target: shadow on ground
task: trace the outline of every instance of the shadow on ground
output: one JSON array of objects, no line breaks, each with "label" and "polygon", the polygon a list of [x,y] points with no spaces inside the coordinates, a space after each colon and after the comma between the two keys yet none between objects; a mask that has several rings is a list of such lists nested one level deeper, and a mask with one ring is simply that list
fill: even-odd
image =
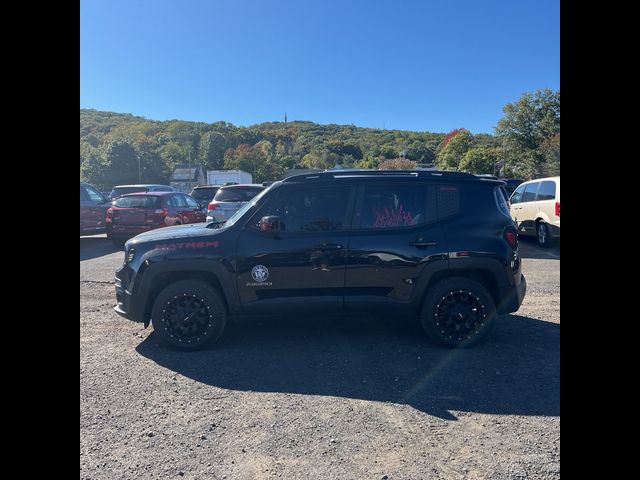
[{"label": "shadow on ground", "polygon": [[105,237],[92,236],[90,237],[80,237],[80,261],[88,260],[107,255],[123,250],[123,247],[117,248],[111,241]]},{"label": "shadow on ground", "polygon": [[166,368],[205,384],[231,390],[323,395],[408,404],[419,410],[441,418],[456,420],[451,411],[520,415],[559,416],[559,325],[516,315],[509,315],[500,319],[484,342],[470,349],[452,351],[437,347],[429,341],[415,322],[356,318],[338,319],[272,319],[232,324],[215,345],[198,352],[176,352],[159,345],[152,334],[136,348],[139,353]]},{"label": "shadow on ground", "polygon": [[549,248],[543,248],[538,245],[536,238],[520,236],[518,238],[519,251],[522,258],[543,259],[547,259],[560,260],[560,244],[559,239],[554,245]]}]

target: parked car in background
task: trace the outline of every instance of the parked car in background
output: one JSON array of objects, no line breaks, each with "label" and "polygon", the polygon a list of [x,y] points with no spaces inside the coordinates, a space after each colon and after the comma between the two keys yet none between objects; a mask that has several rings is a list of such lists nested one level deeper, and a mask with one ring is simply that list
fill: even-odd
[{"label": "parked car in background", "polygon": [[212,201],[220,187],[219,185],[201,185],[193,188],[190,194],[202,207],[205,214],[207,213],[208,204]]},{"label": "parked car in background", "polygon": [[519,185],[523,183],[523,180],[519,179],[501,179],[506,182],[505,183],[505,187],[509,197],[510,196],[513,195],[512,194]]},{"label": "parked car in background", "polygon": [[106,221],[106,229],[107,235],[114,243],[119,244],[140,233],[168,226],[193,223],[200,223],[205,221],[205,215],[197,201],[190,196],[183,193],[167,192],[144,192],[124,195],[115,200],[112,206],[107,210]]},{"label": "parked car in background", "polygon": [[209,203],[206,220],[208,222],[224,222],[232,216],[244,205],[266,188],[262,185],[258,184],[236,184],[234,185],[224,186],[220,187],[212,201]]},{"label": "parked car in background", "polygon": [[84,182],[80,182],[80,235],[104,233],[106,223],[106,213],[111,204],[106,197],[92,186]]},{"label": "parked car in background", "polygon": [[554,240],[560,237],[560,176],[533,180],[523,183],[515,190],[510,199],[511,203],[510,211],[513,218],[516,221],[519,235],[525,235],[536,236],[539,245],[543,247],[550,247]]},{"label": "parked car in background", "polygon": [[114,187],[111,192],[109,196],[112,201],[126,194],[141,192],[180,192],[175,188],[167,185],[151,184],[137,184],[135,185],[119,185]]}]

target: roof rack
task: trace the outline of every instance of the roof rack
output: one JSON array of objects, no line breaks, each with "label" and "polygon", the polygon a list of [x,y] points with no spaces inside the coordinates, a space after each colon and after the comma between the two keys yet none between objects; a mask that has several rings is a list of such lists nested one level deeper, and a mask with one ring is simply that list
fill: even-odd
[{"label": "roof rack", "polygon": [[364,178],[369,177],[406,177],[427,178],[432,177],[470,179],[479,179],[474,175],[469,173],[448,171],[424,170],[346,170],[342,171],[329,171],[307,174],[296,175],[285,178],[283,182],[294,182],[318,180],[322,180],[335,178],[358,177]]}]

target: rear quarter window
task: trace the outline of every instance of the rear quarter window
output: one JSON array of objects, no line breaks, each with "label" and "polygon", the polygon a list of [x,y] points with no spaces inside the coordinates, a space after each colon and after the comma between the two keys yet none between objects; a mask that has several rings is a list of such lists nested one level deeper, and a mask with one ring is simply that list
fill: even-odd
[{"label": "rear quarter window", "polygon": [[460,200],[460,190],[458,185],[436,185],[436,200],[438,216],[438,219],[443,219],[452,217],[459,214],[461,209]]},{"label": "rear quarter window", "polygon": [[540,185],[537,196],[537,201],[550,200],[554,200],[556,195],[556,185],[554,181],[543,181]]}]

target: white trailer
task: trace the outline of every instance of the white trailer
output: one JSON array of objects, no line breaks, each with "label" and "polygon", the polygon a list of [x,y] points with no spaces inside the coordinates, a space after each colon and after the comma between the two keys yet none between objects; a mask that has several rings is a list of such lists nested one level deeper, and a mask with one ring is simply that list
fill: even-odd
[{"label": "white trailer", "polygon": [[252,184],[252,174],[239,170],[209,170],[207,173],[207,183],[210,185],[223,185],[231,182],[241,184]]}]

